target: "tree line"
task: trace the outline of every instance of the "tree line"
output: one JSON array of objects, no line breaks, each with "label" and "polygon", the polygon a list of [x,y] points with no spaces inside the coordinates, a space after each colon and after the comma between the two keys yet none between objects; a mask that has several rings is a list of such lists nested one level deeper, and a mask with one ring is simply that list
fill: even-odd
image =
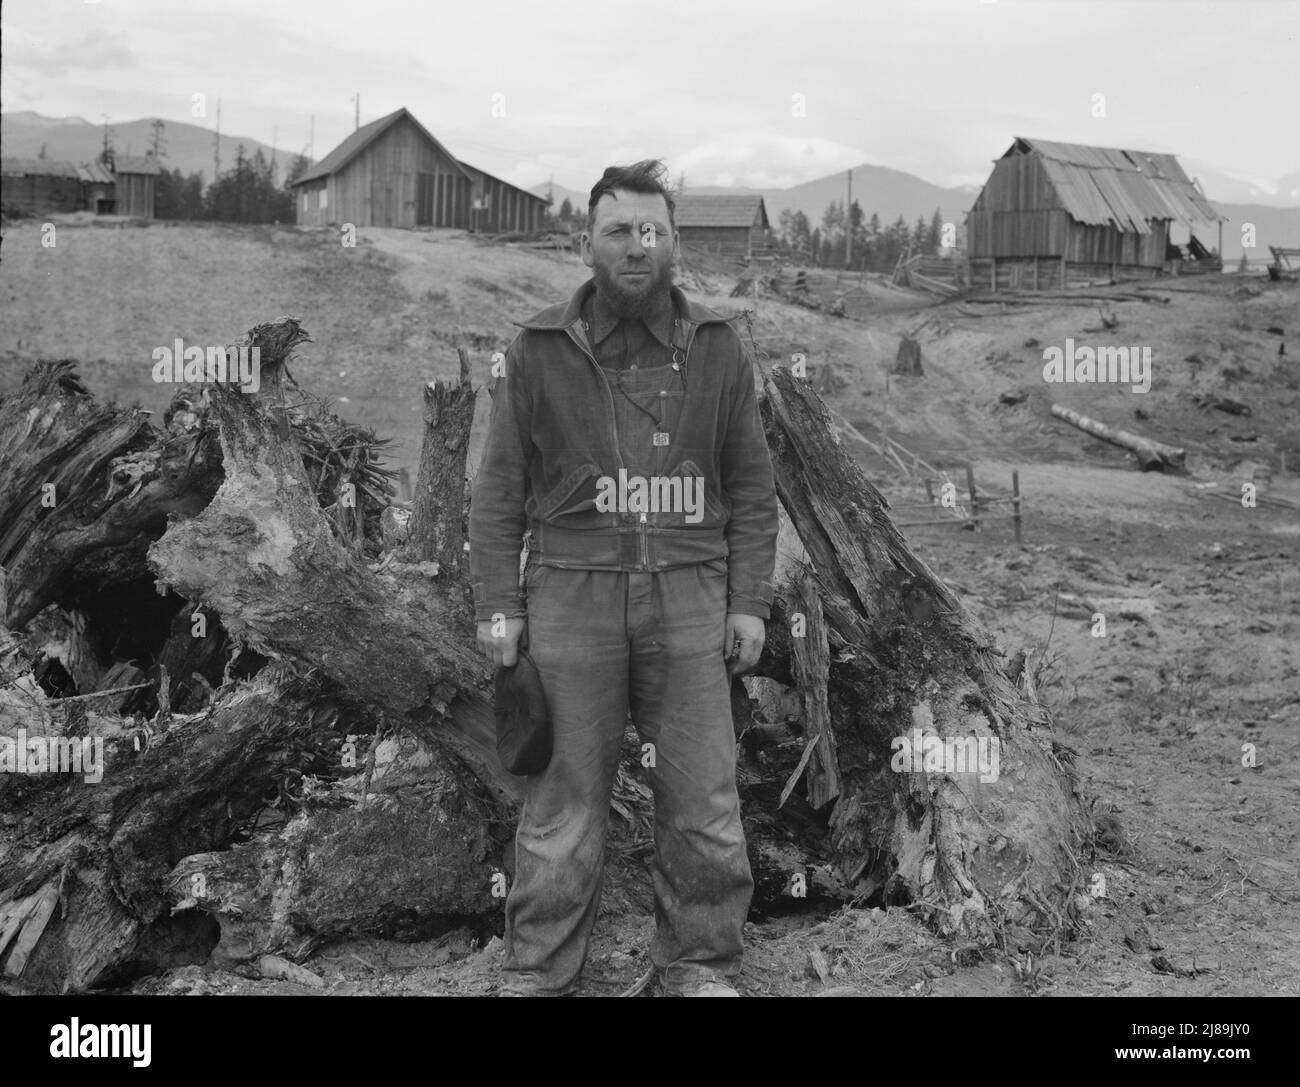
[{"label": "tree line", "polygon": [[179,169],[163,170],[158,177],[155,200],[155,216],[159,219],[182,220],[209,220],[252,223],[295,222],[295,195],[290,187],[311,165],[305,154],[294,155],[282,185],[275,184],[275,163],[268,160],[260,148],[251,158],[242,144],[237,147],[235,163],[230,169],[220,173],[215,182],[205,188],[203,174],[197,171],[184,175]]},{"label": "tree line", "polygon": [[[805,213],[787,208],[780,212],[774,237],[782,253],[821,266],[880,272],[892,271],[903,253],[938,255],[943,251],[944,221],[937,207],[928,223],[922,215],[910,229],[901,213],[891,225],[883,227],[878,212],[866,217],[858,201],[854,200],[846,216],[844,201],[829,202],[819,226],[814,227]],[[955,242],[960,244],[961,229],[959,225]],[[851,236],[851,258],[848,243]]]}]

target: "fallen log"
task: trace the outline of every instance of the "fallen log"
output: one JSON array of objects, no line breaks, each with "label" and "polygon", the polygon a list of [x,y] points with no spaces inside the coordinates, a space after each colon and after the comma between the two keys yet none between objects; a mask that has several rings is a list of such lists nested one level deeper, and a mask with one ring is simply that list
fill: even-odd
[{"label": "fallen log", "polygon": [[1053,404],[1050,411],[1053,415],[1090,434],[1134,453],[1143,471],[1162,471],[1166,468],[1183,469],[1187,452],[1183,449],[1170,446],[1104,424],[1058,404]]}]

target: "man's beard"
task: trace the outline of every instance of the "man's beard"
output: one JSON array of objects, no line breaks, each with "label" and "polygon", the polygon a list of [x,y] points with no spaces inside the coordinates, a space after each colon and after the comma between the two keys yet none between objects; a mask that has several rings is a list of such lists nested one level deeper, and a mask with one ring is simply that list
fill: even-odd
[{"label": "man's beard", "polygon": [[618,275],[599,265],[593,266],[593,274],[597,290],[611,309],[621,317],[634,318],[643,318],[660,312],[669,295],[672,282],[673,267],[670,263],[656,268],[646,264],[648,279],[640,289],[631,288],[622,283]]}]

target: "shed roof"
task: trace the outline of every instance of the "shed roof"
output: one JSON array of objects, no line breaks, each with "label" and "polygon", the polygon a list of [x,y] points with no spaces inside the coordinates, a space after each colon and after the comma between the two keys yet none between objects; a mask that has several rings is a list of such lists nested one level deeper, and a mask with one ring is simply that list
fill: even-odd
[{"label": "shed roof", "polygon": [[99,162],[78,165],[68,161],[30,158],[11,158],[7,157],[0,161],[0,172],[7,175],[17,175],[61,177],[87,182],[106,184],[113,184],[113,175]]},{"label": "shed roof", "polygon": [[1114,225],[1123,232],[1149,234],[1147,220],[1176,220],[1185,224],[1218,222],[1224,218],[1184,172],[1176,157],[1170,154],[1062,143],[1018,136],[1003,158],[1018,154],[1038,154],[1064,208],[1076,221],[1089,225]]},{"label": "shed roof", "polygon": [[402,108],[356,129],[318,163],[295,181],[294,186],[321,179],[339,171],[402,117],[409,118],[426,138],[430,141],[468,178],[468,173],[459,162],[406,108]]},{"label": "shed roof", "polygon": [[459,165],[470,174],[496,182],[509,188],[513,189],[522,195],[542,204],[546,204],[546,198],[530,192],[463,161],[459,161]]},{"label": "shed roof", "polygon": [[157,175],[161,173],[161,168],[157,159],[152,156],[115,155],[113,173],[118,174],[144,174]]},{"label": "shed roof", "polygon": [[762,195],[734,194],[684,194],[677,198],[673,218],[677,227],[739,227],[748,228],[753,225],[757,214],[761,211],[763,227],[769,226]]}]

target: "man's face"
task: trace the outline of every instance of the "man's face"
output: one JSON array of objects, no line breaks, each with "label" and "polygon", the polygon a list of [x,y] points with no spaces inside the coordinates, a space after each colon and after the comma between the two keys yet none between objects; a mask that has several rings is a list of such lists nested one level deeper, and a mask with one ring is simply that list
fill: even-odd
[{"label": "man's face", "polygon": [[615,190],[602,196],[595,209],[595,219],[591,230],[583,234],[581,245],[582,260],[592,269],[597,288],[615,311],[627,317],[645,316],[660,307],[671,286],[673,265],[679,251],[678,235],[670,228],[667,204],[662,195]]}]

